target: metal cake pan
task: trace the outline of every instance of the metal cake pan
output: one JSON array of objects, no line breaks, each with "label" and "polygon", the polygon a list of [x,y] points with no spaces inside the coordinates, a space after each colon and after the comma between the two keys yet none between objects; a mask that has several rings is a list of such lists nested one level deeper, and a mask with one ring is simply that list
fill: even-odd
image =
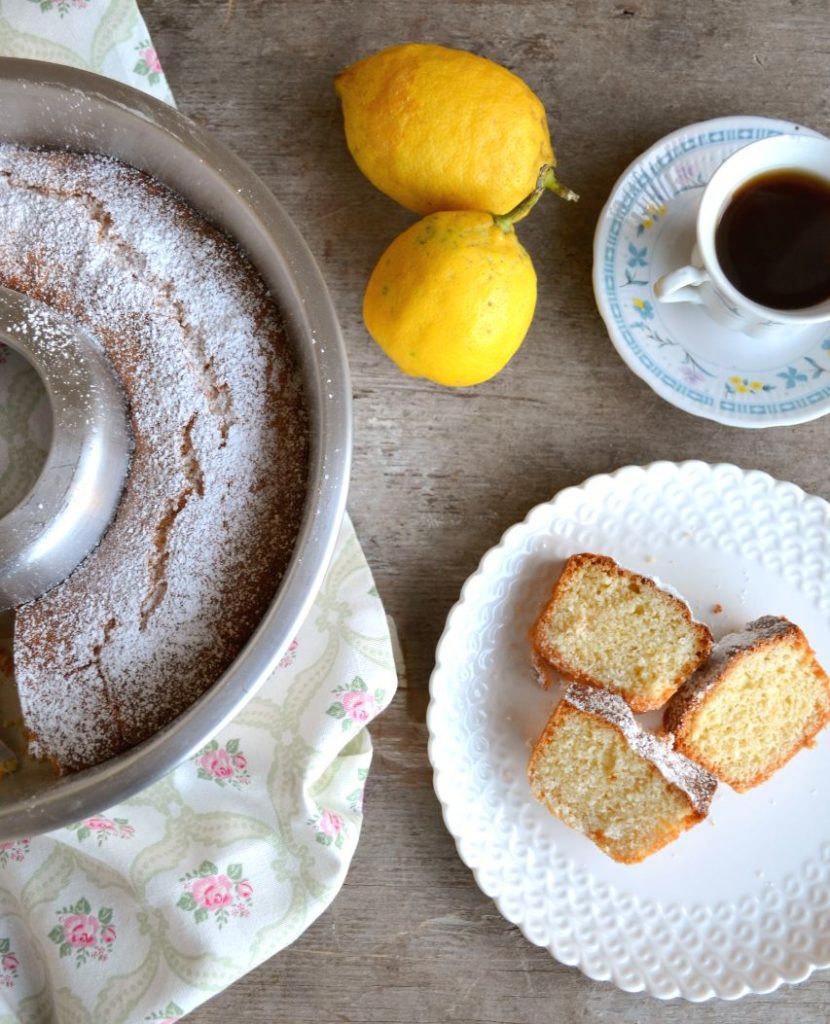
[{"label": "metal cake pan", "polygon": [[42,145],[110,155],[163,181],[241,245],[269,287],[284,316],[303,371],[311,428],[311,458],[305,510],[295,550],[280,587],[259,626],[228,671],[187,710],[144,743],[95,767],[57,779],[48,767],[25,761],[14,775],[0,781],[0,839],[5,840],[61,827],[121,801],[154,782],[202,746],[245,705],[271,673],[308,612],[330,560],[345,509],[351,454],[351,392],[345,350],[333,305],[315,260],[292,222],[262,181],[225,146],[176,110],[136,90],[100,76],[51,63],[0,58],[0,140],[31,146]]}]

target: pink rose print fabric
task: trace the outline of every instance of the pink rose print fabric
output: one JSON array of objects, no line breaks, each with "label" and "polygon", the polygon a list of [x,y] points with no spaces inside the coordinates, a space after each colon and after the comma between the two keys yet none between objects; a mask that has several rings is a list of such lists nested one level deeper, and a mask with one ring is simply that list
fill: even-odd
[{"label": "pink rose print fabric", "polygon": [[163,69],[155,48],[151,44],[149,39],[144,39],[136,48],[138,59],[133,69],[138,74],[146,77],[150,85],[158,84],[163,75]]},{"label": "pink rose print fabric", "polygon": [[22,862],[25,858],[31,847],[31,841],[27,838],[22,838],[24,839],[0,842],[0,867],[4,867],[11,862]]},{"label": "pink rose print fabric", "polygon": [[80,843],[91,838],[95,838],[98,847],[102,846],[106,841],[113,837],[124,839],[132,838],[136,831],[126,818],[119,817],[111,818],[101,815],[90,817],[68,827],[75,833]]},{"label": "pink rose print fabric", "polygon": [[296,658],[299,645],[299,641],[296,637],[291,643],[283,656],[278,663],[280,668],[289,668],[294,662]]},{"label": "pink rose print fabric", "polygon": [[346,832],[344,821],[341,816],[330,810],[325,810],[321,813],[309,819],[309,824],[315,828],[316,832],[315,837],[316,841],[325,846],[333,846],[338,849],[343,848]]},{"label": "pink rose print fabric", "polygon": [[385,694],[383,689],[377,687],[372,693],[361,677],[356,676],[351,683],[339,686],[332,692],[336,699],[327,709],[327,714],[334,718],[341,720],[343,730],[346,731],[370,721],[377,713],[384,701]]},{"label": "pink rose print fabric", "polygon": [[223,873],[214,863],[204,860],[196,872],[191,872],[179,879],[185,888],[176,905],[183,910],[192,913],[196,925],[212,918],[220,930],[232,917],[248,917],[252,906],[253,886],[247,878],[243,878],[243,866],[237,863],[229,864]]},{"label": "pink rose print fabric", "polygon": [[213,740],[196,759],[198,778],[215,783],[221,787],[229,786],[235,789],[239,789],[250,784],[251,780],[246,756],[241,752],[239,739],[230,739],[223,746]]},{"label": "pink rose print fabric", "polygon": [[70,907],[66,907],[58,912],[58,924],[49,932],[49,937],[59,948],[60,957],[73,957],[76,967],[80,967],[90,959],[104,961],[108,959],[110,949],[116,940],[116,930],[112,923],[113,913],[110,908],[102,907],[93,915],[88,899],[83,897]]},{"label": "pink rose print fabric", "polygon": [[0,986],[7,988],[12,988],[19,974],[19,970],[20,964],[17,955],[12,951],[10,939],[7,937],[0,939]]}]

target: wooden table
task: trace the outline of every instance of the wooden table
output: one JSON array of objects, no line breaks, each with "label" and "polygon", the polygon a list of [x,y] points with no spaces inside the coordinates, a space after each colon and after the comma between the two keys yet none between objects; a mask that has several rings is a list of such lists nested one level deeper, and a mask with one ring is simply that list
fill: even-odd
[{"label": "wooden table", "polygon": [[[373,730],[377,754],[367,793],[365,830],[350,875],[332,908],[291,947],[192,1014],[193,1024],[307,1022],[583,1022],[613,1018],[625,1024],[686,1021],[806,1024],[830,1018],[830,974],[820,973],[802,986],[732,1004],[667,1004],[590,981],[529,944],[479,891],[442,824],[426,754],[427,683],[444,618],[482,554],[534,504],[591,474],[649,460],[697,458],[757,467],[830,498],[827,464],[828,421],[763,432],[734,430],[683,414],[657,397],[624,366],[609,342],[594,305],[591,284],[592,233],[597,216],[616,177],[634,156],[675,126],[738,111],[784,117],[830,132],[830,34],[825,0],[691,0],[673,5],[653,0],[468,1],[237,0],[227,3],[145,0],[142,6],[182,110],[213,130],[254,167],[284,203],[318,258],[339,311],[353,372],[356,441],[350,509],[388,609],[397,622],[408,669],[406,685]],[[331,78],[354,59],[387,45],[410,40],[435,41],[484,53],[522,74],[549,109],[562,178],[583,196],[575,208],[548,198],[521,231],[539,272],[539,305],[531,334],[507,370],[496,381],[456,393],[402,377],[369,339],[361,322],[361,297],[369,272],[385,245],[414,218],[367,184],[348,156]]]}]

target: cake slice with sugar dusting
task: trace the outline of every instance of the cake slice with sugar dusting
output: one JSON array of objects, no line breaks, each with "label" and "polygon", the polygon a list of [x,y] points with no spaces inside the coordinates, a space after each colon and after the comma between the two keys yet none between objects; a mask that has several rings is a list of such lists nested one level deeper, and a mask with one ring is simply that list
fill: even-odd
[{"label": "cake slice with sugar dusting", "polygon": [[749,623],[743,631],[726,635],[715,647],[709,662],[686,682],[668,704],[664,714],[664,730],[674,736],[676,747],[703,765],[738,792],[750,789],[767,779],[805,746],[811,745],[814,737],[830,720],[830,681],[800,628],[784,617],[766,616]]},{"label": "cake slice with sugar dusting", "polygon": [[642,729],[623,698],[609,692],[572,683],[553,712],[532,753],[527,773],[533,795],[568,826],[585,834],[610,857],[622,863],[637,863],[666,845],[706,816],[718,782],[708,771],[673,750],[666,741]]}]

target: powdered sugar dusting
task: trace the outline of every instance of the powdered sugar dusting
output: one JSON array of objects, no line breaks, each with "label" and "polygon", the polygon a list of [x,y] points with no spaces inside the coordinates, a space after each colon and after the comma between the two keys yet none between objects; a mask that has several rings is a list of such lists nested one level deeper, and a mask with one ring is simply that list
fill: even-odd
[{"label": "powdered sugar dusting", "polygon": [[689,798],[698,813],[705,815],[709,809],[718,781],[705,769],[673,749],[666,741],[644,730],[637,722],[629,706],[623,698],[609,691],[572,683],[566,690],[562,699],[581,711],[603,719],[614,726],[621,732],[632,751],[649,761],[667,781],[683,791]]},{"label": "powdered sugar dusting", "polygon": [[699,706],[719,681],[723,673],[733,658],[760,645],[780,639],[790,633],[800,633],[800,629],[784,617],[767,615],[749,623],[741,630],[725,635],[714,646],[707,662],[687,680],[673,696],[667,705],[664,714],[664,727],[669,734],[676,732],[687,715]]},{"label": "powdered sugar dusting", "polygon": [[15,671],[26,727],[35,735],[33,750],[68,771],[93,764],[149,736],[197,698],[229,665],[266,610],[293,549],[304,500],[307,470],[308,435],[300,376],[272,299],[240,251],[169,190],[142,173],[105,158],[0,145],[0,282],[48,303],[91,331],[104,347],[127,392],[135,448],[127,489],[113,524],[94,553],[63,584],[16,614]]}]

